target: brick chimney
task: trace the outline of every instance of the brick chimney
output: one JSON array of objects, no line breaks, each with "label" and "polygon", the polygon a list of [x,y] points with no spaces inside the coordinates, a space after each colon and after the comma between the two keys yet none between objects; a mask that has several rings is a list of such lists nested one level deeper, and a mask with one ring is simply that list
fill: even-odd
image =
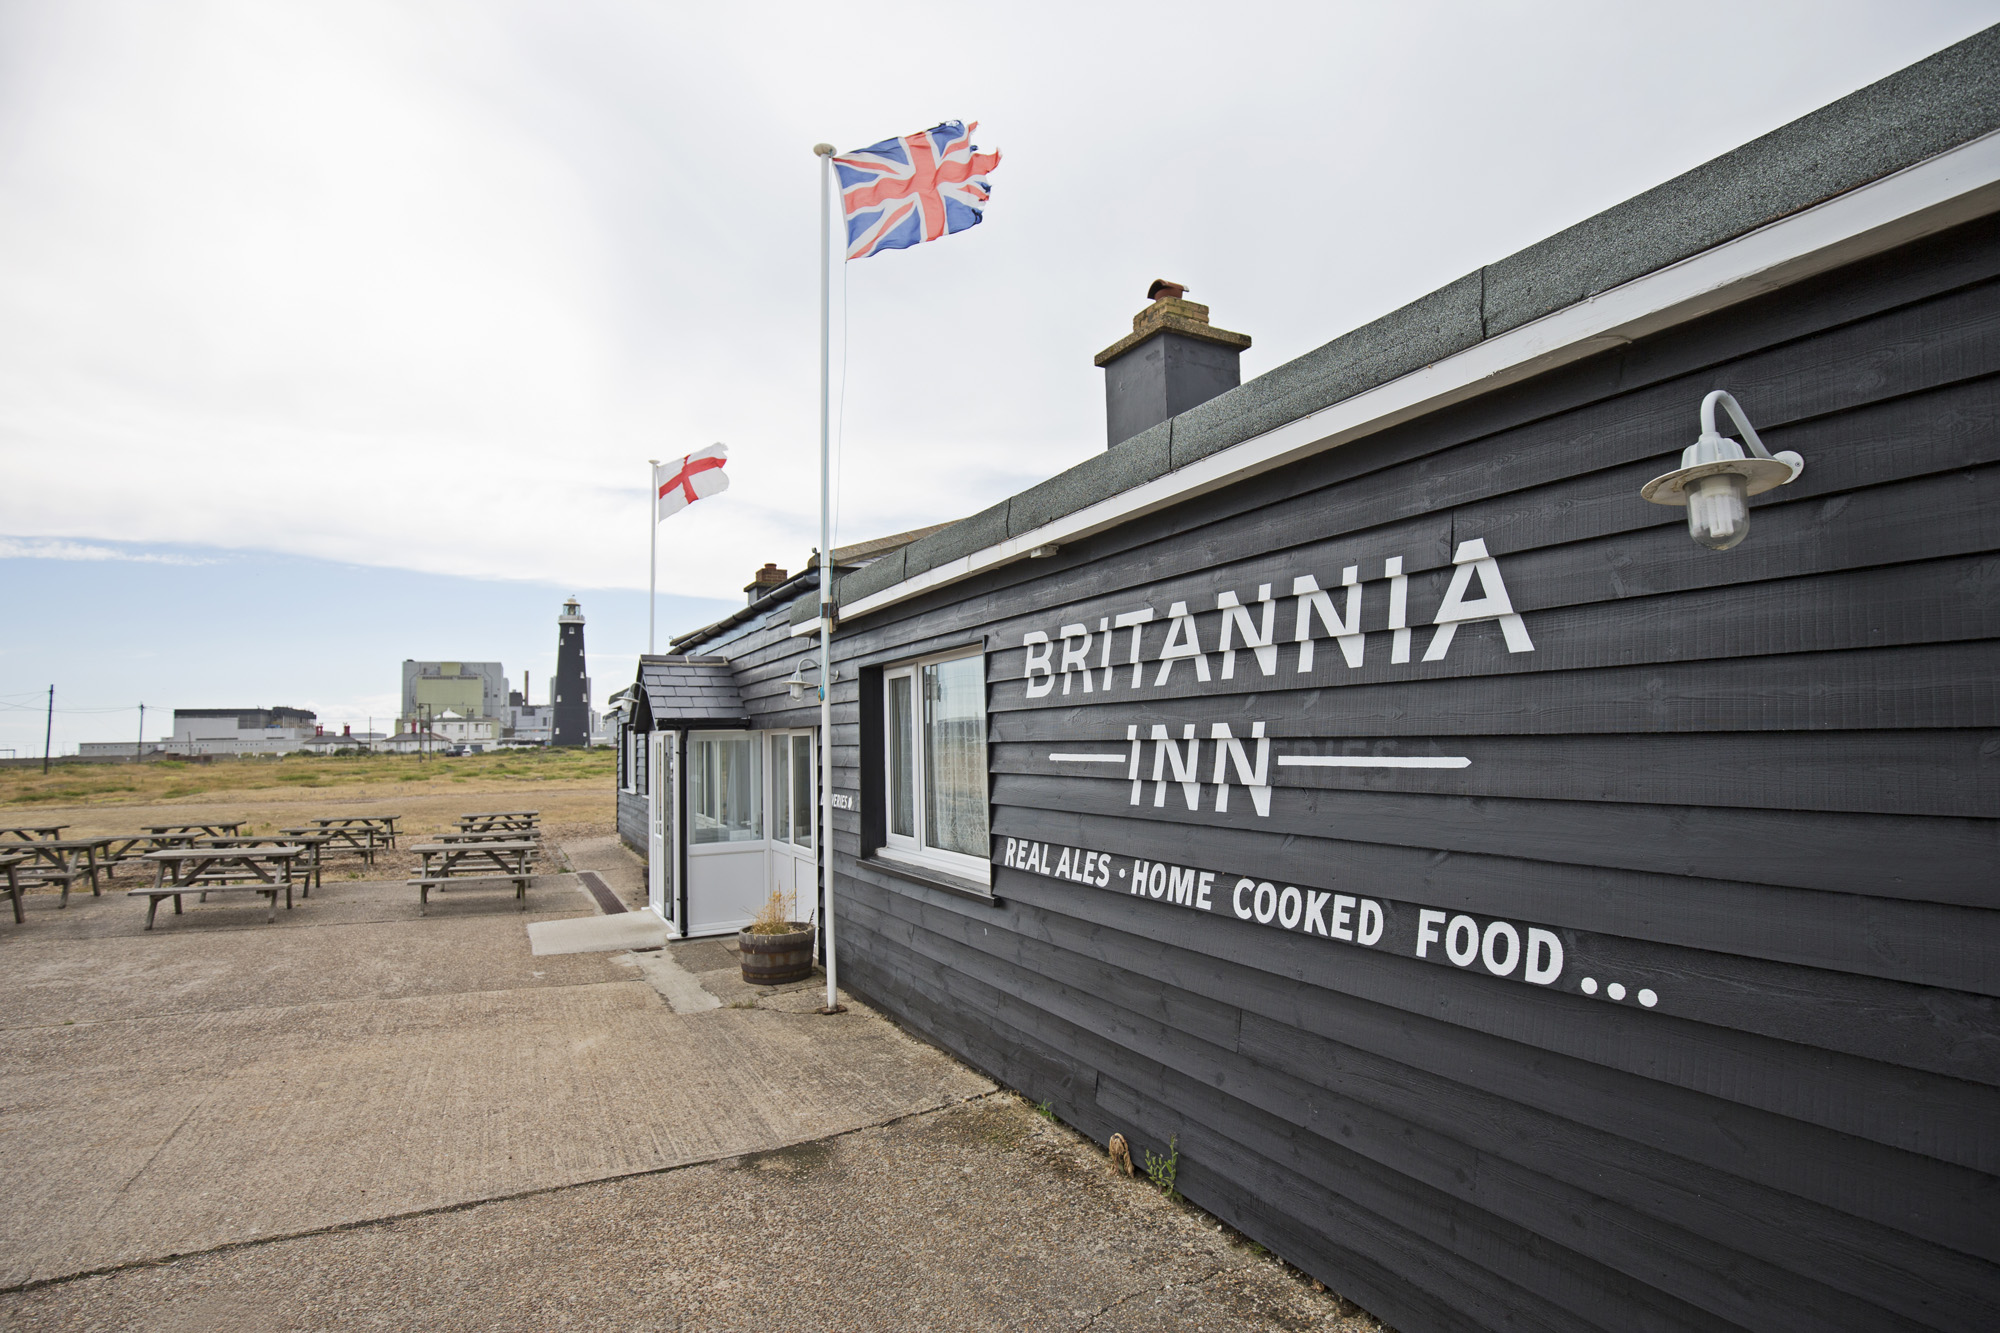
[{"label": "brick chimney", "polygon": [[748,603],[753,604],[761,597],[786,582],[788,576],[787,571],[767,562],[753,577],[752,582],[745,587]]},{"label": "brick chimney", "polygon": [[1152,283],[1147,293],[1150,304],[1134,317],[1132,332],[1098,354],[1093,362],[1105,371],[1108,448],[1240,384],[1239,353],[1251,345],[1251,337],[1211,326],[1207,306],[1184,299],[1185,286],[1161,278]]}]

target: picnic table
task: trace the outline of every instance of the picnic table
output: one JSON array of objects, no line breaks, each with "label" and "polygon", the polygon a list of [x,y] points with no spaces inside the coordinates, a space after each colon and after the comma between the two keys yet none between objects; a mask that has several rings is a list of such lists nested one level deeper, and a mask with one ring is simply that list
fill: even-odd
[{"label": "picnic table", "polygon": [[445,831],[434,835],[434,841],[451,843],[489,841],[531,841],[539,844],[543,836],[539,829],[522,830],[488,829],[470,830],[462,829],[454,831]]},{"label": "picnic table", "polygon": [[191,835],[186,837],[177,836],[167,839],[151,834],[112,835],[107,846],[100,854],[100,859],[105,866],[107,875],[115,876],[115,867],[125,861],[138,859],[148,852],[176,845],[185,845],[191,841]]},{"label": "picnic table", "polygon": [[6,876],[6,891],[12,902],[14,918],[18,925],[24,921],[24,916],[21,899],[21,888],[18,875],[18,867],[25,856],[9,852],[0,852],[0,873]]},{"label": "picnic table", "polygon": [[323,886],[322,851],[333,839],[329,833],[317,832],[292,833],[287,836],[260,836],[244,835],[197,839],[196,847],[239,847],[302,846],[308,854],[300,877],[301,897],[310,898],[311,888]]},{"label": "picnic table", "polygon": [[335,827],[323,827],[316,822],[310,825],[283,829],[279,831],[295,839],[316,836],[325,837],[327,848],[348,848],[362,856],[366,865],[373,865],[378,830],[372,825],[351,825]]},{"label": "picnic table", "polygon": [[247,891],[267,896],[271,910],[268,920],[275,922],[276,897],[282,891],[288,911],[292,908],[293,862],[306,851],[302,846],[288,844],[272,846],[175,848],[148,853],[144,858],[155,865],[154,884],[128,890],[128,896],[148,896],[147,930],[152,930],[160,901],[172,897],[175,915],[183,913],[183,894],[196,892],[203,903],[210,892]]},{"label": "picnic table", "polygon": [[70,839],[49,838],[7,844],[7,850],[25,857],[21,867],[30,883],[54,883],[59,881],[63,884],[62,906],[66,907],[71,880],[78,875],[87,875],[94,896],[99,896],[98,853],[116,840],[101,836]]},{"label": "picnic table", "polygon": [[397,832],[396,825],[399,815],[367,815],[324,818],[318,818],[307,821],[310,826],[329,828],[364,825],[372,826],[383,836],[385,844],[391,850],[395,849]]},{"label": "picnic table", "polygon": [[511,811],[507,812],[483,812],[463,814],[459,819],[460,831],[474,832],[502,830],[527,833],[537,829],[539,817],[539,811]]},{"label": "picnic table", "polygon": [[425,913],[429,892],[435,887],[441,894],[446,883],[507,881],[513,883],[521,911],[525,909],[525,889],[533,874],[528,864],[538,845],[531,841],[483,841],[422,843],[411,849],[422,859],[422,870],[407,882],[420,889],[420,916]]},{"label": "picnic table", "polygon": [[201,836],[234,836],[240,829],[244,821],[221,821],[208,823],[172,824],[153,826],[143,826],[146,832],[155,836],[179,835],[184,837]]},{"label": "picnic table", "polygon": [[14,840],[33,841],[41,839],[53,839],[59,837],[62,831],[71,826],[65,824],[43,825],[0,826],[0,840]]}]

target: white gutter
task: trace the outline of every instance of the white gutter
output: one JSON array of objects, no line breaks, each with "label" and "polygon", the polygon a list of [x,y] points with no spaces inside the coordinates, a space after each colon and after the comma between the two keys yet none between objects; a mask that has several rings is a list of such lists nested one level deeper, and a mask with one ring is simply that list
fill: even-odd
[{"label": "white gutter", "polygon": [[[840,618],[848,621],[1022,557],[1037,546],[1073,542],[1131,520],[1618,345],[1641,338],[2000,209],[2000,130],[1560,310],[1012,538],[922,572],[840,608]],[[817,632],[816,620],[793,628],[793,637]]]}]

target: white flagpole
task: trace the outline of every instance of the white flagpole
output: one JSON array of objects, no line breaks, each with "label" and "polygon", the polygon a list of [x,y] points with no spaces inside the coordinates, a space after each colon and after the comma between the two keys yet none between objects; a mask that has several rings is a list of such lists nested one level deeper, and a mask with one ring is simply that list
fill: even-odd
[{"label": "white flagpole", "polygon": [[823,896],[822,928],[827,984],[825,1013],[843,1012],[837,996],[837,959],[835,946],[834,869],[831,826],[833,766],[832,762],[831,699],[832,571],[830,517],[829,387],[830,291],[830,209],[832,144],[820,143],[813,150],[821,158],[820,407],[821,532],[819,570],[820,625],[820,714],[821,794],[818,845]]},{"label": "white flagpole", "polygon": [[649,460],[649,478],[647,511],[649,516],[649,618],[648,655],[653,655],[655,651],[656,587],[657,571],[657,509],[658,495],[657,474],[658,460]]}]

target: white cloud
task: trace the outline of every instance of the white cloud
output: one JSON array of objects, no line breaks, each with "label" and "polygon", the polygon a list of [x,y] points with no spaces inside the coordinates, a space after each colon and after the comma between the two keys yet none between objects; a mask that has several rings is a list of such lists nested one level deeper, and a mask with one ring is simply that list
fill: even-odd
[{"label": "white cloud", "polygon": [[177,554],[122,550],[89,543],[56,539],[0,537],[0,559],[27,559],[73,561],[123,561],[181,566],[199,566],[217,563],[214,559]]},{"label": "white cloud", "polygon": [[1121,334],[1153,276],[1185,280],[1222,325],[1252,333],[1251,375],[1966,35],[1988,21],[1986,4],[1684,4],[1667,26],[1651,8],[1586,5],[1024,5],[865,23],[825,6],[663,6],[635,1],[286,4],[257,0],[47,0],[0,11],[0,529],[27,537],[203,543],[445,573],[632,589],[646,585],[645,460],[727,440],[734,486],[659,529],[663,590],[731,597],[766,559],[792,567],[817,540],[816,142],[858,145],[956,116],[982,120],[980,143],[1004,150],[988,224],[947,242],[860,262],[834,280],[847,297],[842,541],[969,514],[1102,448],[1102,388],[1089,357]]}]

